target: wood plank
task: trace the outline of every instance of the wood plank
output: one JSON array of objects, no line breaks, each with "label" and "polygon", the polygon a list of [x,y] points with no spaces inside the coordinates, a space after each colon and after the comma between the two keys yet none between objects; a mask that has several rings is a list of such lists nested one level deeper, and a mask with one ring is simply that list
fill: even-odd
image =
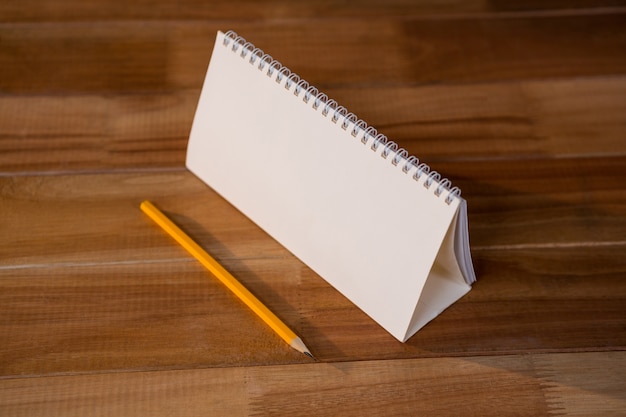
[{"label": "wood plank", "polygon": [[[307,363],[310,358],[290,348],[225,288],[194,262],[183,259],[175,262],[168,261],[146,263],[136,262],[119,265],[79,265],[0,271],[1,298],[4,304],[0,327],[3,341],[0,351],[0,376],[27,375],[32,376],[62,373],[143,370],[183,369],[212,366],[251,365],[273,363]],[[298,328],[298,309],[290,310],[278,295],[265,300],[290,326]],[[285,279],[300,267],[292,262],[273,261],[270,272]],[[264,265],[266,280],[269,266],[253,262],[250,266],[254,272],[246,274],[241,268],[234,272],[250,281],[250,274],[261,273]]]},{"label": "wood plank", "polygon": [[300,2],[296,3],[286,0],[276,0],[260,2],[251,0],[241,1],[236,4],[226,0],[214,0],[209,3],[197,0],[165,0],[151,1],[148,8],[145,3],[124,2],[119,0],[108,1],[100,0],[66,0],[51,2],[42,2],[35,0],[24,0],[18,3],[3,2],[0,6],[0,22],[34,21],[127,20],[153,20],[162,19],[179,20],[212,19],[245,20],[298,18],[299,19],[353,17],[405,16],[436,17],[455,16],[461,14],[474,14],[545,11],[553,13],[571,13],[575,11],[582,13],[592,13],[597,9],[626,6],[624,0],[585,0],[569,1],[559,0],[524,2],[504,2],[477,0],[448,0],[444,2],[433,0],[416,2],[409,0],[389,0],[383,3],[373,0],[361,0],[357,2],[342,2],[331,0],[319,0],[315,2]]},{"label": "wood plank", "polygon": [[[543,380],[547,403],[554,412],[566,415],[587,415],[598,414],[619,416],[626,407],[626,371],[623,351],[602,355],[545,355],[537,356],[535,362],[538,374]],[[576,362],[582,358],[583,362]]]},{"label": "wood plank", "polygon": [[[145,199],[152,199],[189,233],[215,255],[238,258],[255,257],[281,257],[288,256],[286,251],[235,209],[188,172],[166,172],[158,174],[142,174],[29,177],[0,179],[3,215],[0,220],[4,238],[0,243],[2,265],[21,265],[42,266],[66,263],[138,261],[181,258],[181,251],[161,234],[139,209],[139,204]],[[77,240],[81,241],[80,250],[76,250]],[[120,248],[124,254],[120,258]]]},{"label": "wood plank", "polygon": [[469,205],[471,242],[474,248],[496,249],[532,247],[537,248],[575,245],[580,247],[624,242],[626,214],[624,210],[624,194],[610,190],[624,189],[626,182],[623,158],[597,157],[589,158],[530,160],[485,162],[485,161],[432,164],[435,169],[448,173],[462,189]]},{"label": "wood plank", "polygon": [[461,408],[466,416],[537,415],[592,415],[615,416],[622,415],[625,405],[626,355],[622,352],[560,354],[348,362],[344,363],[320,363],[297,366],[277,366],[122,373],[0,380],[0,412],[6,416],[23,415],[36,416],[50,415],[83,416],[88,409],[90,415],[193,415],[242,415],[355,416],[378,414],[401,416],[456,416]]},{"label": "wood plank", "polygon": [[96,96],[0,96],[0,123],[2,127],[0,146],[0,168],[3,172],[30,171],[60,171],[122,169],[142,167],[183,167],[188,136],[200,91],[188,90],[171,94]]},{"label": "wood plank", "polygon": [[375,1],[363,1],[348,3],[329,0],[322,0],[315,2],[300,2],[296,3],[285,0],[276,0],[260,2],[251,0],[234,3],[225,0],[206,2],[196,0],[176,1],[168,0],[152,1],[149,8],[141,3],[125,3],[121,1],[112,1],[92,0],[88,1],[64,0],[59,2],[42,4],[32,0],[27,0],[19,4],[3,4],[0,8],[1,21],[59,21],[136,19],[145,20],[168,19],[202,19],[247,20],[293,18],[303,19],[352,16],[374,17],[382,14],[403,16],[421,13],[432,13],[437,15],[449,13],[461,13],[486,11],[487,7],[482,0],[465,1],[455,0],[443,3],[431,0],[418,3],[405,0],[390,0],[383,4]]},{"label": "wood plank", "polygon": [[463,159],[520,158],[555,156],[559,157],[597,155],[623,155],[626,151],[623,135],[623,128],[626,118],[622,109],[626,107],[626,79],[621,77],[490,83],[484,84],[342,89],[333,90],[329,95],[405,148],[412,154],[427,160]]},{"label": "wood plank", "polygon": [[[414,19],[346,19],[339,27],[332,19],[307,22],[287,20],[268,23],[248,22],[228,22],[232,27],[313,84],[325,90],[329,87],[454,82],[477,82],[554,77],[575,77],[622,74],[626,69],[626,36],[622,29],[626,21],[626,12],[585,16],[525,17],[497,19],[418,20]],[[4,45],[0,53],[0,90],[6,93],[72,93],[158,92],[200,87],[211,51],[216,29],[227,29],[224,22],[166,22],[157,21],[140,25],[130,22],[94,22],[30,24],[0,24],[0,35]],[[587,35],[592,26],[593,36]]]},{"label": "wood plank", "polygon": [[[343,88],[326,90],[329,95],[410,152],[428,162],[441,164],[451,160],[470,160],[511,159],[545,158],[555,156],[560,158],[626,154],[622,131],[626,120],[626,77],[619,77],[433,86]],[[5,173],[36,171],[111,170],[135,167],[183,167],[188,135],[200,91],[193,89],[161,94],[144,94],[103,96],[87,95],[59,96],[50,95],[34,96],[7,95],[0,97],[0,122],[3,127],[0,137],[0,171]],[[445,170],[446,175],[464,176]]]}]

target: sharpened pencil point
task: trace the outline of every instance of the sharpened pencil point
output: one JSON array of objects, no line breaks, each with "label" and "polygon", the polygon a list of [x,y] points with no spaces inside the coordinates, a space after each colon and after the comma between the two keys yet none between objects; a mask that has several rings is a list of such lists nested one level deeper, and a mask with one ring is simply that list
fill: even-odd
[{"label": "sharpened pencil point", "polygon": [[304,354],[308,356],[309,356],[315,360],[315,357],[311,354],[309,350],[299,337],[294,337],[296,338],[292,339],[290,343],[291,347]]}]

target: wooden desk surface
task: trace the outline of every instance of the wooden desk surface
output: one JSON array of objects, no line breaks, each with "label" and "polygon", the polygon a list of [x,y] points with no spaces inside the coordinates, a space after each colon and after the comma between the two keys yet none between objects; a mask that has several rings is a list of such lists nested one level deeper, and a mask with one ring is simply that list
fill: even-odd
[{"label": "wooden desk surface", "polygon": [[[138,2],[115,0],[22,0],[0,4],[0,416],[174,415],[393,416],[626,415],[626,2],[617,0],[525,2],[408,0],[340,2],[154,0]],[[469,205],[472,252],[479,280],[472,291],[404,344],[399,343],[184,168],[186,140],[217,29],[237,31],[459,185]],[[318,359],[317,363],[289,348],[138,210],[140,201],[151,198],[302,336]]]}]

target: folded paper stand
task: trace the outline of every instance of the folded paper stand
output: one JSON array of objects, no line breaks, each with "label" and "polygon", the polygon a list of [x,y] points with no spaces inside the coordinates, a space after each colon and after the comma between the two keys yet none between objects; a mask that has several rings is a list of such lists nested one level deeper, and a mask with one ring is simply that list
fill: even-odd
[{"label": "folded paper stand", "polygon": [[466,201],[460,197],[460,190],[383,135],[251,44],[232,32],[218,32],[189,139],[186,164],[189,169],[371,317],[396,338],[404,342],[418,330],[469,291],[475,279],[469,248]]}]

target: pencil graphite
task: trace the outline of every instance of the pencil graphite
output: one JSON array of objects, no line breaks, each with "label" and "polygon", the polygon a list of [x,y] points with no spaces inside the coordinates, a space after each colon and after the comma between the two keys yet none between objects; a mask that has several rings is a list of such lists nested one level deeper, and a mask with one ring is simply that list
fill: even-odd
[{"label": "pencil graphite", "polygon": [[141,203],[140,208],[147,215],[182,246],[251,309],[267,324],[286,342],[293,348],[313,358],[309,350],[298,336],[260,301],[212,257],[194,241],[152,203],[146,200]]}]

